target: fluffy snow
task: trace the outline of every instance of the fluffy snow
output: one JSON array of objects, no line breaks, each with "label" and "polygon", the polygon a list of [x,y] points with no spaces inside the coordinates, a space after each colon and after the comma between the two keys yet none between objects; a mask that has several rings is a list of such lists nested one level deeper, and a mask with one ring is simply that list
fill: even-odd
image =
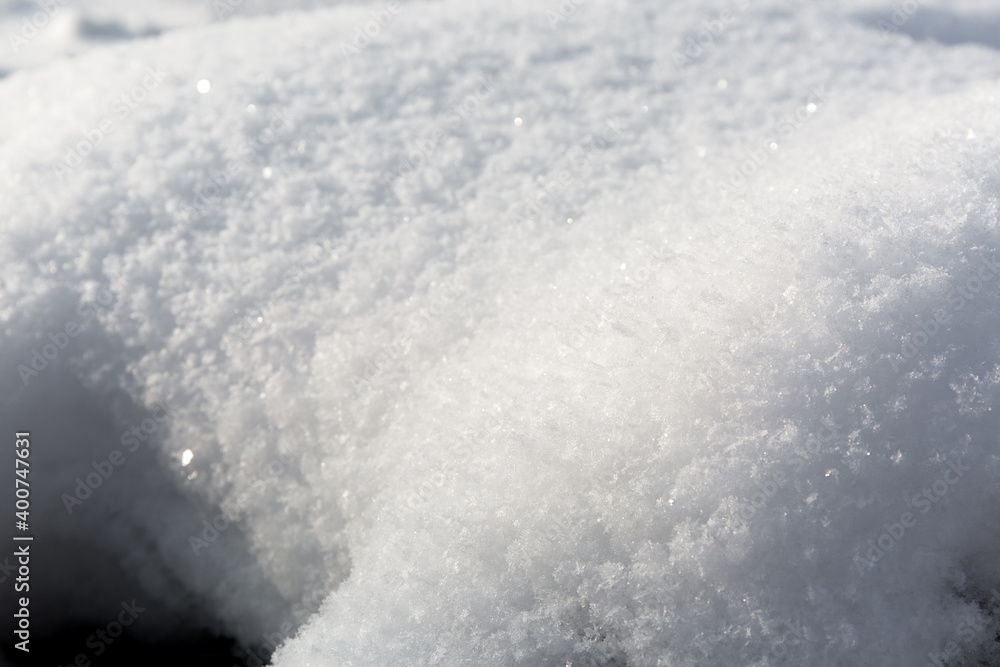
[{"label": "fluffy snow", "polygon": [[[1000,660],[994,615],[1000,606],[1000,409],[1000,224],[1000,66],[997,10],[986,2],[833,3],[600,1],[471,3],[452,0],[295,8],[250,4],[219,21],[207,3],[151,2],[155,37],[126,8],[79,1],[77,28],[40,36],[6,59],[0,86],[0,379],[2,424],[34,432],[40,550],[51,566],[40,594],[63,605],[73,622],[106,622],[116,605],[142,591],[152,611],[142,633],[169,636],[189,624],[231,634],[250,647],[281,643],[274,665],[725,665],[965,664]],[[126,453],[124,465],[71,514],[63,497],[116,448]],[[122,433],[158,414],[158,402],[171,407],[150,445],[128,453]],[[81,329],[36,376],[20,370],[70,322]],[[79,16],[129,26],[121,40],[81,39]],[[355,32],[388,13],[367,44]]]}]

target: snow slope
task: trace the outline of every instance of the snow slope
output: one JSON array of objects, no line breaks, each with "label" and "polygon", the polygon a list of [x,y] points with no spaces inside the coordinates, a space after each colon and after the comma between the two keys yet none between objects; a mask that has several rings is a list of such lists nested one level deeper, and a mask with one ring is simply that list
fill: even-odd
[{"label": "snow slope", "polygon": [[[72,573],[43,593],[89,623],[140,586],[157,618],[145,631],[168,634],[189,623],[233,634],[252,647],[290,637],[274,656],[275,665],[475,664],[479,665],[932,664],[932,659],[997,660],[992,616],[1000,602],[997,417],[1000,230],[997,226],[999,45],[982,27],[1000,19],[987,3],[923,5],[913,14],[872,4],[602,2],[473,4],[407,1],[368,42],[353,41],[383,4],[178,23],[177,29],[18,66],[0,82],[0,113],[0,322],[2,421],[34,423],[45,488],[35,509],[55,541],[79,548],[90,591],[79,593]],[[154,412],[157,401],[172,407],[164,427],[71,514],[64,495]],[[21,369],[72,321],[80,330],[35,376]]]}]

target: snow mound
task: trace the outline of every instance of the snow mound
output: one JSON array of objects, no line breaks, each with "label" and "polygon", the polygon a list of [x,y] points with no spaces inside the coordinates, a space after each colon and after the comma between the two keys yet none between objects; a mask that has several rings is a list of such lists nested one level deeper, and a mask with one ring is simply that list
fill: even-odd
[{"label": "snow mound", "polygon": [[[3,423],[33,422],[47,489],[35,510],[60,542],[81,550],[93,591],[73,598],[62,584],[45,594],[88,622],[141,586],[167,635],[199,608],[198,625],[235,635],[248,646],[281,644],[275,665],[466,664],[500,665],[923,664],[938,659],[997,659],[992,622],[1000,601],[997,395],[1000,264],[999,63],[977,25],[997,17],[974,3],[936,7],[948,21],[859,2],[838,8],[737,1],[700,5],[592,1],[583,4],[407,2],[361,39],[380,8],[356,6],[227,21],[99,47],[0,79],[0,96],[25,102],[0,108],[0,265],[0,380]],[[124,466],[77,506],[65,497],[115,449],[126,451]],[[129,431],[154,445],[130,450]]]}]

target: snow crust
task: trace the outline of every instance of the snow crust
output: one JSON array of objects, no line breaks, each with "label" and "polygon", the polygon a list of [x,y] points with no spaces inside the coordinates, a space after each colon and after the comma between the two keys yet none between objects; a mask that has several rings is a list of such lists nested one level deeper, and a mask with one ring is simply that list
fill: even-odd
[{"label": "snow crust", "polygon": [[[357,53],[345,48],[381,4],[180,21],[172,31],[14,64],[1,86],[0,135],[0,377],[3,423],[37,422],[48,492],[36,508],[59,541],[79,548],[92,595],[75,613],[99,618],[141,580],[157,619],[146,631],[168,634],[202,604],[201,624],[255,646],[290,638],[274,655],[274,665],[632,665],[926,664],[998,659],[993,616],[1000,604],[998,381],[1000,264],[997,43],[980,27],[1000,17],[987,3],[926,3],[897,22],[883,4],[585,2],[568,9],[520,0],[495,4],[411,1]],[[62,494],[119,444],[119,434],[150,417],[159,401],[172,408],[164,429],[70,514]],[[82,330],[36,377],[19,370],[70,321]],[[88,567],[112,552],[127,583]],[[50,595],[79,585],[70,571]],[[83,138],[103,135],[87,155]]]}]

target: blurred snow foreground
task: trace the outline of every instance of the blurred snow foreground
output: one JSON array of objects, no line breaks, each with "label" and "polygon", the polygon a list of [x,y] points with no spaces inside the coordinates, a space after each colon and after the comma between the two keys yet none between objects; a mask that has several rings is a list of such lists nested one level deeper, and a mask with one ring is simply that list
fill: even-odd
[{"label": "blurred snow foreground", "polygon": [[[0,333],[3,424],[31,424],[47,492],[33,508],[84,563],[50,584],[57,599],[87,581],[88,600],[69,612],[88,622],[135,592],[121,581],[139,581],[157,634],[182,617],[255,646],[277,645],[275,665],[610,665],[947,664],[997,658],[995,617],[1000,596],[1000,297],[1000,64],[995,15],[974,3],[842,4],[624,1],[471,3],[447,0],[351,6],[260,16],[234,11],[213,24],[193,22],[13,69],[0,83]],[[120,579],[88,565],[112,559]],[[115,449],[113,475],[95,479]]]}]

